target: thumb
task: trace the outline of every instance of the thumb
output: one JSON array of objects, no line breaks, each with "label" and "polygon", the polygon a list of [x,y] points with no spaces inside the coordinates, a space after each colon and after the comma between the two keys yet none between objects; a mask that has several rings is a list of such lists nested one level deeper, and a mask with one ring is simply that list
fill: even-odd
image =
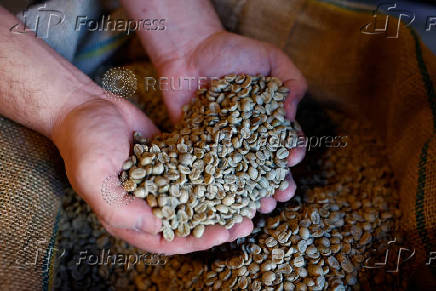
[{"label": "thumb", "polygon": [[189,103],[194,96],[197,88],[189,88],[181,90],[175,90],[175,89],[164,92],[164,102],[167,107],[170,119],[173,124],[177,123],[181,119],[182,115],[182,110],[183,106]]},{"label": "thumb", "polygon": [[290,90],[284,104],[285,109],[287,117],[290,121],[295,121],[297,107],[299,103],[305,94],[307,90],[307,82],[302,74],[285,53],[284,53],[279,49],[274,47],[270,51],[270,62],[272,67],[271,74],[276,77],[283,81],[285,87]]}]

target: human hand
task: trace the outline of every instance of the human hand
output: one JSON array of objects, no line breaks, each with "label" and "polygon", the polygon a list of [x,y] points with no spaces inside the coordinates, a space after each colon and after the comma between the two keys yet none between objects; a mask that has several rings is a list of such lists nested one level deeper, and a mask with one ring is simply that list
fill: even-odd
[{"label": "human hand", "polygon": [[[90,205],[104,226],[111,234],[124,240],[139,248],[155,253],[173,254],[178,253],[187,253],[207,249],[224,242],[231,241],[242,235],[248,235],[251,230],[251,222],[247,220],[229,230],[219,226],[207,227],[204,234],[200,239],[190,236],[186,238],[177,237],[171,242],[166,241],[159,233],[162,221],[153,215],[150,208],[142,198],[122,199],[126,193],[122,189],[120,185],[108,188],[112,183],[116,184],[121,165],[129,156],[132,140],[133,131],[139,131],[146,137],[159,133],[157,129],[145,115],[127,100],[119,98],[106,100],[99,98],[89,98],[90,100],[68,111],[62,119],[53,128],[52,137],[64,160],[68,178],[76,192]],[[108,196],[116,201],[109,203],[104,196]],[[109,192],[102,192],[102,188]]]},{"label": "human hand", "polygon": [[[261,74],[267,76],[275,76],[282,80],[285,87],[289,88],[290,92],[284,104],[288,119],[294,122],[298,103],[305,94],[307,87],[304,77],[287,56],[279,49],[270,44],[248,38],[224,31],[218,31],[205,38],[195,46],[187,48],[180,47],[177,57],[167,56],[161,56],[156,62],[160,76],[165,76],[177,84],[177,89],[173,88],[163,89],[164,100],[168,108],[171,118],[175,123],[181,116],[181,107],[191,101],[198,87],[197,85],[200,79],[211,78],[219,78],[227,74],[236,73],[243,73],[253,75]],[[277,201],[282,202],[286,201],[293,197],[297,186],[290,174],[289,179],[289,187],[283,191],[277,191],[273,197],[262,199],[260,213],[270,213],[276,206]],[[289,157],[289,167],[298,164],[305,156],[305,147],[298,146],[291,150]],[[195,82],[185,82],[191,79]]]}]

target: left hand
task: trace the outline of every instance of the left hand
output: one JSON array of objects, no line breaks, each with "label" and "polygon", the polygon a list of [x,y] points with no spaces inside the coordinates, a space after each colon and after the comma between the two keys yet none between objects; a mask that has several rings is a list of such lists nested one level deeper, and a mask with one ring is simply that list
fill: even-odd
[{"label": "left hand", "polygon": [[[176,122],[181,116],[181,108],[192,99],[198,87],[198,81],[205,78],[219,78],[230,73],[241,73],[253,75],[261,74],[267,76],[274,76],[283,81],[285,87],[289,88],[290,92],[284,104],[288,119],[294,121],[298,103],[306,92],[307,84],[301,73],[295,66],[285,53],[273,45],[224,31],[218,31],[205,38],[197,45],[186,50],[180,49],[183,53],[178,53],[175,57],[167,56],[163,61],[155,63],[160,76],[168,77],[170,81],[176,84],[175,88],[161,88],[164,96],[164,100],[168,108],[172,121]],[[262,198],[260,212],[269,213],[275,208],[277,201],[283,202],[288,200],[295,195],[296,185],[291,175],[289,181],[289,187],[283,191],[277,191],[273,197]],[[298,164],[305,156],[305,147],[297,147],[289,154],[289,167]],[[187,82],[189,77],[191,81]]]}]

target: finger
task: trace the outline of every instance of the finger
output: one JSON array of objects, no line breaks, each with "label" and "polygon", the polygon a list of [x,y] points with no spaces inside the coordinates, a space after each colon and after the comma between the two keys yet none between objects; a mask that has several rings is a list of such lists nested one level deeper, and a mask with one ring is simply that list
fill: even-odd
[{"label": "finger", "polygon": [[284,106],[286,114],[286,116],[289,120],[293,121],[295,120],[297,108],[299,103],[304,95],[306,91],[306,87],[305,83],[301,80],[292,79],[288,79],[288,80],[284,82],[284,86],[290,89],[290,91],[287,98],[286,98],[284,102]]},{"label": "finger", "polygon": [[160,244],[159,246],[163,253],[168,254],[184,254],[208,249],[214,246],[219,245],[225,242],[229,241],[230,233],[223,226],[217,225],[207,226],[202,237],[198,238],[191,235],[185,238],[177,237],[171,242],[166,240],[162,237],[160,237]]},{"label": "finger", "polygon": [[296,147],[291,149],[288,158],[288,164],[291,168],[292,167],[296,165],[301,162],[304,158],[306,153],[306,147],[304,146],[298,146]]},{"label": "finger", "polygon": [[253,219],[254,218],[256,213],[256,209],[252,208],[249,209],[250,214],[249,219]]},{"label": "finger", "polygon": [[152,234],[130,229],[121,228],[113,227],[109,225],[102,221],[102,224],[105,228],[111,235],[115,237],[120,238],[128,243],[133,246],[147,251],[153,253],[163,253],[160,252],[156,242],[159,242],[160,238],[160,234]]},{"label": "finger", "polygon": [[266,197],[268,198],[262,198],[261,201],[261,206],[259,210],[259,212],[264,213],[264,214],[272,212],[272,211],[276,206],[277,203],[275,199],[271,197]]},{"label": "finger", "polygon": [[283,81],[285,87],[289,88],[290,91],[285,101],[284,105],[287,116],[291,121],[295,120],[295,117],[298,104],[305,94],[307,90],[307,82],[302,74],[285,53],[283,53],[280,49],[273,47],[270,51],[270,60],[272,68],[271,74],[277,77]]},{"label": "finger", "polygon": [[247,218],[244,217],[242,222],[233,226],[229,231],[230,235],[229,240],[229,242],[236,240],[238,238],[245,237],[249,235],[252,232],[253,228],[253,224],[251,220]]},{"label": "finger", "polygon": [[138,108],[126,99],[120,99],[114,103],[120,111],[122,115],[126,120],[126,122],[131,130],[132,131],[137,131],[141,133],[146,137],[150,137],[160,132],[159,130],[147,116]]},{"label": "finger", "polygon": [[296,188],[296,184],[291,174],[290,173],[288,178],[287,176],[288,183],[289,181],[289,186],[284,190],[277,190],[273,197],[276,200],[279,202],[285,202],[287,201],[295,195]]},{"label": "finger", "polygon": [[[167,90],[162,89],[164,97],[163,99],[167,108],[171,122],[174,124],[178,122],[182,116],[182,110],[183,106],[189,103],[195,95],[196,90],[201,86],[204,87],[207,83],[206,77],[198,77],[198,73],[191,71],[184,72],[185,76],[190,76],[187,78],[175,76],[167,77],[170,79],[178,79],[180,83],[178,88],[170,87],[165,89]],[[180,79],[184,79],[183,81]]]},{"label": "finger", "polygon": [[182,115],[182,107],[187,104],[189,103],[193,96],[194,92],[190,92],[189,95],[181,91],[177,91],[179,92],[168,92],[164,94],[166,94],[166,98],[164,100],[167,107],[168,112],[170,119],[173,124],[176,124],[180,119]]},{"label": "finger", "polygon": [[163,238],[161,234],[155,235],[130,230],[107,227],[108,231],[113,235],[121,238],[128,242],[134,246],[151,252],[169,255],[178,254],[184,254],[208,249],[212,247],[223,243],[229,241],[230,233],[222,226],[215,225],[206,227],[205,231],[202,237],[198,238],[191,236],[185,238],[177,237],[172,241],[168,241]]},{"label": "finger", "polygon": [[297,133],[298,136],[296,144],[295,143],[296,147],[292,148],[290,151],[288,158],[288,166],[292,167],[299,163],[304,159],[306,152],[306,146],[307,146],[306,142],[306,138],[302,130],[299,130]]}]

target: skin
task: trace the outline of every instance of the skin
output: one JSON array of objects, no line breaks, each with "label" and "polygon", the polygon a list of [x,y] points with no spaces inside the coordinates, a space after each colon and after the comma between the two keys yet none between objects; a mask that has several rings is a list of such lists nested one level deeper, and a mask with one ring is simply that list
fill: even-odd
[{"label": "skin", "polygon": [[[166,254],[185,253],[201,250],[248,235],[253,227],[251,220],[246,218],[239,224],[228,230],[220,226],[207,227],[202,238],[176,238],[171,242],[167,242],[158,233],[162,222],[153,215],[143,199],[136,198],[129,204],[117,208],[104,200],[100,190],[107,177],[116,177],[123,162],[128,158],[132,142],[132,133],[137,130],[147,137],[157,134],[158,130],[147,117],[127,100],[119,98],[111,98],[86,76],[57,54],[42,41],[29,34],[12,36],[8,29],[19,21],[0,7],[0,97],[0,114],[37,131],[51,139],[57,147],[65,163],[67,177],[75,190],[92,208],[104,226],[111,234],[147,251]],[[176,79],[180,77],[219,77],[231,73],[263,74],[279,77],[291,91],[284,104],[289,120],[294,120],[297,106],[304,94],[307,86],[303,76],[284,53],[271,45],[224,31],[209,1],[195,0],[180,1],[172,0],[151,0],[147,1],[123,0],[123,5],[133,18],[140,19],[160,15],[168,19],[168,29],[164,31],[139,31],[138,34],[147,52],[160,75]],[[185,86],[178,90],[164,90],[164,99],[174,123],[180,118],[181,107],[191,99],[196,88]],[[294,195],[296,187],[293,178],[289,177],[290,185],[286,190],[277,192],[274,197],[262,199],[260,212],[267,213],[275,208],[277,201],[286,201]],[[295,148],[289,156],[289,165],[293,166],[303,160],[305,148]]]}]

